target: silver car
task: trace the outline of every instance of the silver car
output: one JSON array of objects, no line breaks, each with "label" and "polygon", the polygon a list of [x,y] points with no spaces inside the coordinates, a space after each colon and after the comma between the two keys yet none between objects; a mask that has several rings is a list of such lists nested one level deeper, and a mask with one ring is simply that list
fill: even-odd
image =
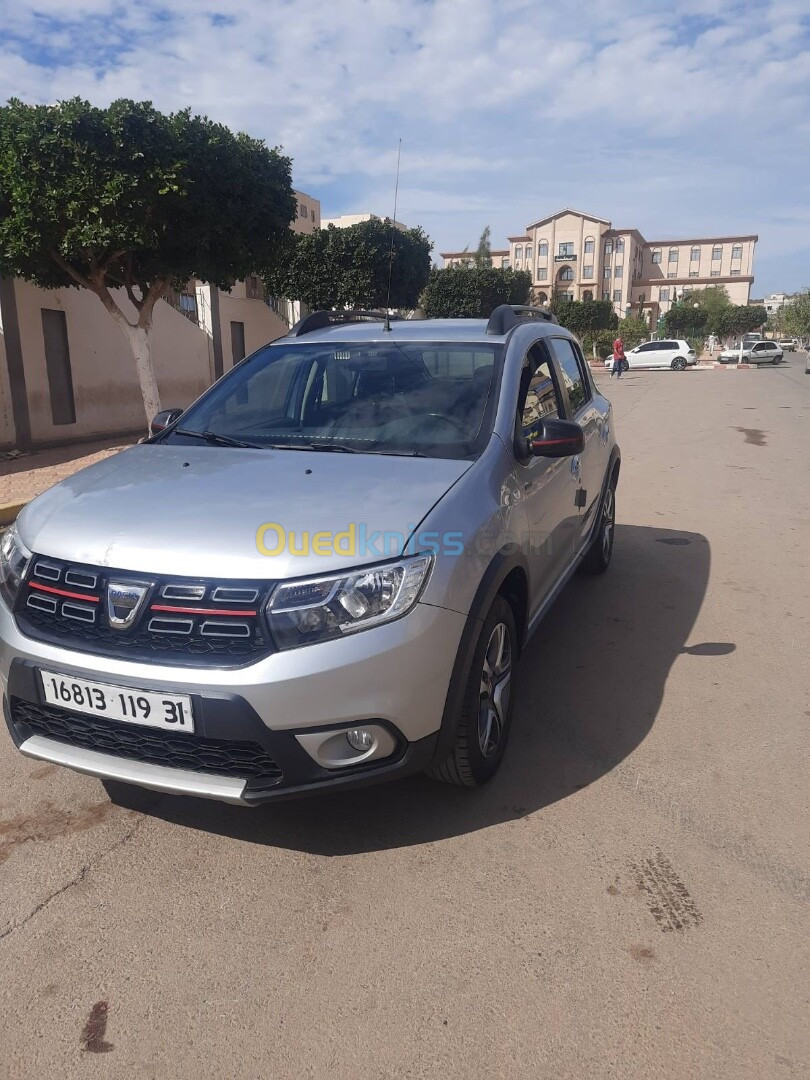
[{"label": "silver car", "polygon": [[21,753],[103,778],[245,804],[309,791],[375,782],[421,770],[447,782],[477,787],[494,775],[504,754],[511,721],[514,665],[529,636],[577,567],[600,574],[611,560],[620,458],[610,404],[598,391],[576,339],[543,310],[501,307],[487,320],[390,321],[374,313],[317,312],[234,368],[188,409],[157,416],[150,439],[65,480],[30,503],[0,543],[0,672],[6,720]]},{"label": "silver car", "polygon": [[783,359],[783,349],[776,341],[760,340],[752,343],[743,343],[742,349],[738,346],[725,349],[719,354],[719,361],[724,364],[742,362],[751,364],[770,363],[775,365],[781,363]]}]

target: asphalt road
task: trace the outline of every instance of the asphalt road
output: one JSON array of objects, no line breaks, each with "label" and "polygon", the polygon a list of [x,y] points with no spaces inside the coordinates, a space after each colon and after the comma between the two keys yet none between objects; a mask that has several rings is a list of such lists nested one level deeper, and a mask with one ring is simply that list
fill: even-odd
[{"label": "asphalt road", "polygon": [[617,385],[600,376],[614,400],[624,457],[614,564],[601,579],[576,578],[558,602],[521,661],[513,739],[502,772],[486,790],[469,794],[416,778],[394,786],[249,810],[133,793],[130,807],[112,802],[100,782],[22,759],[0,735],[0,1075],[12,1077],[327,1078],[789,1078],[808,1075],[808,685],[810,586],[810,382],[800,353],[775,370],[630,373]]}]

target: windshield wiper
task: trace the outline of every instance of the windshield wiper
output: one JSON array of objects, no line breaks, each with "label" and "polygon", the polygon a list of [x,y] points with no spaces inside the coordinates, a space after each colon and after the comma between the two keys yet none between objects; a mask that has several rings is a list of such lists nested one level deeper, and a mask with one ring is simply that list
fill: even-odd
[{"label": "windshield wiper", "polygon": [[314,444],[306,443],[272,443],[263,445],[268,449],[287,450],[315,451],[348,453],[352,454],[363,452],[345,444],[335,443]]},{"label": "windshield wiper", "polygon": [[254,448],[259,449],[264,447],[257,444],[236,439],[226,435],[210,431],[201,432],[183,428],[177,428],[172,432],[175,434],[202,439],[208,443],[215,445],[228,446],[240,448]]}]

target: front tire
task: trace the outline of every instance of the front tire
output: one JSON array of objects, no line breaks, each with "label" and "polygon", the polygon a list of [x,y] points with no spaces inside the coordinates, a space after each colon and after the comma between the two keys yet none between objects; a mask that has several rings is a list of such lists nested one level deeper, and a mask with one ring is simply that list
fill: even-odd
[{"label": "front tire", "polygon": [[518,652],[518,646],[514,615],[511,607],[503,597],[497,595],[481,628],[468,672],[453,746],[447,757],[441,762],[434,762],[427,771],[434,779],[464,787],[481,787],[493,777],[501,764],[510,731],[513,707],[512,687],[514,662]]},{"label": "front tire", "polygon": [[616,490],[615,479],[612,478],[605,494],[601,509],[599,526],[589,549],[582,562],[581,567],[585,573],[594,574],[604,573],[609,567],[613,551],[615,528],[615,494]]},{"label": "front tire", "polygon": [[685,359],[681,357],[676,357],[672,362],[671,366],[672,370],[677,371],[682,371],[686,369],[687,363]]}]

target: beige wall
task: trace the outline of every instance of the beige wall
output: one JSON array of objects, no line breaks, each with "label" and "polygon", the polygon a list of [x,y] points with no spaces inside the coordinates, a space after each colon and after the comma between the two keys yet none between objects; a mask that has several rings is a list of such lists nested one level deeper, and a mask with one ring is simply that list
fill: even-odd
[{"label": "beige wall", "polygon": [[223,369],[227,372],[233,365],[231,329],[231,322],[243,322],[245,330],[245,354],[248,355],[261,346],[282,336],[287,333],[289,327],[261,300],[247,299],[245,282],[238,282],[229,292],[221,291],[219,298],[220,321],[222,337]]},{"label": "beige wall", "polygon": [[[128,342],[96,296],[83,289],[42,290],[29,283],[16,280],[15,290],[33,443],[56,442],[133,430],[144,425],[143,408],[135,366]],[[163,404],[167,407],[188,405],[209,385],[213,374],[208,336],[198,327],[161,300],[155,307],[152,354]],[[53,424],[46,366],[41,312],[43,308],[65,311],[77,422],[65,425]],[[134,318],[134,312],[122,292],[115,298]]]}]

